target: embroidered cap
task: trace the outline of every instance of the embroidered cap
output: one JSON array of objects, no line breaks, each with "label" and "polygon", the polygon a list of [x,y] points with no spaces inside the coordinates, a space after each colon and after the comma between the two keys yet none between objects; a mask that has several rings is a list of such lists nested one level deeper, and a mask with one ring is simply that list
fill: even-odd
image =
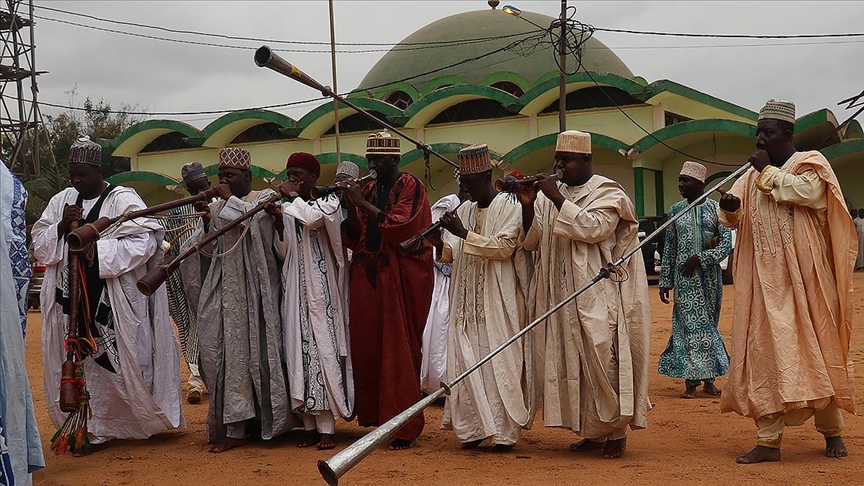
[{"label": "embroidered cap", "polygon": [[358,165],[352,162],[348,161],[341,161],[337,167],[336,172],[337,175],[342,174],[349,175],[353,179],[358,179],[360,175],[360,170]]},{"label": "embroidered cap", "polygon": [[90,140],[87,136],[82,136],[75,141],[70,148],[69,160],[69,164],[84,164],[102,168],[101,151],[101,146]]},{"label": "embroidered cap", "polygon": [[401,155],[400,143],[400,139],[396,137],[392,137],[389,132],[385,131],[374,133],[367,138],[366,149],[366,156],[373,155]]},{"label": "embroidered cap", "polygon": [[789,122],[794,125],[796,120],[795,116],[796,110],[794,103],[779,99],[772,99],[774,98],[768,100],[759,113],[758,120],[771,119]]},{"label": "embroidered cap", "polygon": [[460,175],[468,175],[477,174],[489,171],[495,167],[491,159],[489,150],[487,144],[475,144],[461,149],[458,154],[459,169],[458,170]]},{"label": "embroidered cap", "polygon": [[188,183],[201,178],[206,178],[205,170],[200,162],[195,161],[184,165],[181,169],[181,176],[184,182]]},{"label": "embroidered cap", "polygon": [[707,168],[703,165],[699,163],[691,161],[686,161],[683,165],[679,175],[687,176],[695,179],[700,181],[704,183],[706,176],[707,172]]},{"label": "embroidered cap", "polygon": [[233,168],[247,171],[251,171],[251,155],[249,151],[245,149],[237,147],[225,147],[220,150],[219,155],[219,168]]},{"label": "embroidered cap", "polygon": [[565,152],[581,154],[591,154],[591,137],[589,133],[573,130],[569,130],[560,133],[557,138],[555,152]]}]

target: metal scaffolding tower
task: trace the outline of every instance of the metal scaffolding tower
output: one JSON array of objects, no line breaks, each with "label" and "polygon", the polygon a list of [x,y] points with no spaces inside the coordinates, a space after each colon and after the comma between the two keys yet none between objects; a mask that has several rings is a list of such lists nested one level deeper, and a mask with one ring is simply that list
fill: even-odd
[{"label": "metal scaffolding tower", "polygon": [[2,0],[0,11],[0,71],[0,155],[9,166],[11,171],[26,181],[39,175],[40,167],[40,147],[50,149],[46,133],[42,128],[42,119],[37,97],[38,93],[37,76],[44,73],[36,70],[36,64],[33,13],[33,0]]}]

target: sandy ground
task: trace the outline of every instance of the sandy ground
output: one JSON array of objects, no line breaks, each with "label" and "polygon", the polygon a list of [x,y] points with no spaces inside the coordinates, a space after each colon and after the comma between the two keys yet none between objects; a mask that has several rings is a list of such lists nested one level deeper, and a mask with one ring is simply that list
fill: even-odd
[{"label": "sandy ground", "polygon": [[[463,451],[451,432],[439,430],[442,407],[434,405],[426,410],[426,427],[415,448],[405,451],[377,450],[344,476],[341,484],[467,484],[476,485],[571,484],[624,481],[641,484],[715,483],[732,485],[763,480],[775,484],[861,484],[864,467],[864,418],[843,413],[847,426],[844,437],[851,455],[843,460],[825,458],[823,440],[810,421],[802,427],[786,429],[782,462],[756,465],[736,465],[733,459],[753,447],[755,430],[753,421],[733,414],[719,414],[719,400],[706,397],[690,400],[679,399],[684,383],[656,374],[656,362],[666,343],[671,328],[671,307],[660,304],[656,287],[651,287],[653,325],[651,346],[652,368],[650,395],[655,407],[649,415],[649,429],[629,433],[627,454],[619,460],[604,460],[598,454],[576,455],[566,448],[578,438],[569,431],[542,427],[539,419],[533,430],[525,432],[513,452],[500,455],[487,450]],[[49,441],[55,430],[44,407],[42,372],[39,339],[41,321],[39,313],[30,313],[27,343],[28,368],[48,467],[34,475],[35,485],[127,485],[200,484],[205,485],[254,484],[324,484],[316,469],[316,460],[329,458],[333,452],[296,448],[297,431],[268,442],[258,441],[219,455],[208,454],[204,431],[206,404],[183,405],[188,429],[159,435],[145,441],[113,441],[110,447],[85,458],[55,455],[49,451]],[[859,370],[864,359],[864,334],[859,329],[864,301],[864,273],[855,273],[853,358]],[[337,423],[338,448],[347,446],[366,432],[354,424]],[[727,287],[720,327],[725,339],[731,334],[732,288]],[[860,374],[855,381],[859,390],[863,388]],[[716,381],[721,388],[725,379]]]}]

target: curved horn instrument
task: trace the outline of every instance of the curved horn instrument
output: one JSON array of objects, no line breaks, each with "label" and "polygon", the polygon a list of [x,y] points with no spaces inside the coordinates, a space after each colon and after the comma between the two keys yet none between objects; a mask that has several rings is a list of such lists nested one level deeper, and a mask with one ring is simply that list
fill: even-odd
[{"label": "curved horn instrument", "polygon": [[[72,413],[77,411],[80,405],[81,391],[76,375],[76,363],[75,346],[67,346],[67,356],[61,367],[61,375],[59,405],[62,412],[67,413]],[[77,339],[78,329],[78,319],[81,285],[79,259],[78,255],[70,250],[68,254],[69,274],[69,323],[67,331],[67,342],[72,342]],[[69,226],[70,230],[76,230],[79,221],[72,221]]]},{"label": "curved horn instrument", "polygon": [[615,269],[636,253],[646,244],[658,237],[666,228],[690,210],[703,202],[712,193],[750,168],[751,164],[748,162],[692,202],[682,211],[673,216],[638,244],[602,269],[596,276],[573,293],[527,325],[521,330],[463,372],[449,383],[441,383],[441,388],[410,407],[327,460],[318,460],[318,469],[325,481],[332,486],[337,485],[339,478],[398,431],[404,425],[441,395],[448,394],[451,389],[514,342],[518,340],[557,311],[586,291],[598,282],[614,273]]},{"label": "curved horn instrument", "polygon": [[378,124],[412,143],[419,149],[438,158],[453,167],[458,169],[458,165],[435,151],[428,145],[413,139],[397,128],[368,112],[363,110],[353,103],[341,96],[333,92],[331,88],[322,84],[273,52],[269,47],[265,45],[257,49],[254,56],[255,64],[260,67],[265,67],[291,78],[320,92],[323,96],[332,98],[347,106],[366,118]]},{"label": "curved horn instrument", "polygon": [[[442,223],[440,220],[433,223],[422,232],[398,244],[399,250],[403,255],[410,255],[418,253],[422,250],[425,245],[424,240],[441,229]],[[464,203],[469,200],[467,199],[461,201],[459,205],[451,211],[456,211]]]},{"label": "curved horn instrument", "polygon": [[150,216],[157,213],[201,201],[208,201],[219,194],[215,186],[192,196],[156,205],[136,211],[130,211],[120,216],[113,218],[102,217],[92,223],[86,224],[69,233],[67,237],[67,241],[70,251],[75,252],[80,252],[85,247],[99,238],[101,233],[114,224],[142,217]]},{"label": "curved horn instrument", "polygon": [[227,232],[253,216],[262,210],[271,203],[275,203],[281,199],[281,195],[277,194],[273,194],[253,208],[235,219],[227,223],[218,230],[210,234],[183,252],[166,265],[160,265],[154,268],[137,282],[137,288],[143,295],[150,296],[164,283],[170,273],[177,269],[181,262]]},{"label": "curved horn instrument", "polygon": [[[332,186],[315,186],[310,191],[310,196],[315,199],[323,198],[330,194],[343,190],[338,186],[334,185]],[[366,175],[353,181],[361,186],[362,185],[369,181],[377,179],[377,172],[373,169]]]},{"label": "curved horn instrument", "polygon": [[[538,176],[523,179],[511,178],[506,177],[497,179],[494,184],[495,189],[500,192],[515,192],[517,185],[528,184],[532,184],[537,181],[541,180]],[[550,177],[557,181],[563,178],[563,171],[559,170],[552,175]]]}]

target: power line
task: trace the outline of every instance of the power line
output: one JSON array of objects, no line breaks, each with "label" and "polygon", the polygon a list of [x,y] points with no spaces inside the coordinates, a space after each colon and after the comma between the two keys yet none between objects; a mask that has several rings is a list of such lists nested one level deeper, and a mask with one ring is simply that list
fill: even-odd
[{"label": "power line", "polygon": [[777,35],[737,34],[714,34],[684,33],[636,30],[594,27],[595,31],[632,34],[639,35],[667,36],[678,37],[717,38],[763,39],[793,39],[816,38],[860,37],[864,37],[864,33],[843,33],[809,34]]},{"label": "power line", "polygon": [[75,111],[97,111],[115,114],[145,115],[150,116],[174,116],[197,115],[220,114],[246,110],[257,110],[282,108],[310,103],[327,99],[320,97],[316,98],[279,104],[267,105],[254,108],[247,108],[220,110],[198,111],[174,112],[157,112],[135,111],[107,110],[95,108],[90,108],[68,105],[64,105],[41,101],[38,103],[42,105]]}]

